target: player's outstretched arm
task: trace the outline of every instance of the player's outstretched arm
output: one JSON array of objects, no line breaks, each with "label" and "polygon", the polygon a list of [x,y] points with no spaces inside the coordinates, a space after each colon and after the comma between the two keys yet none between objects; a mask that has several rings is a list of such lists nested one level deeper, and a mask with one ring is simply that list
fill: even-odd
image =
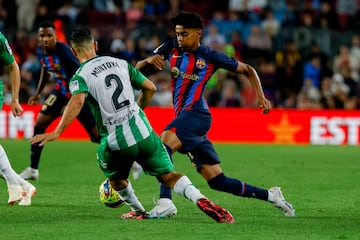
[{"label": "player's outstretched arm", "polygon": [[42,146],[46,144],[46,142],[56,140],[66,128],[77,116],[80,112],[82,107],[83,107],[85,100],[85,93],[79,93],[74,95],[70,98],[70,99],[65,109],[62,117],[59,123],[55,129],[54,131],[47,133],[34,136],[30,141],[31,144],[39,144],[39,146]]},{"label": "player's outstretched arm", "polygon": [[161,70],[164,68],[165,62],[164,57],[160,55],[156,54],[156,55],[151,56],[137,62],[135,66],[139,70],[144,68],[146,66],[150,64],[150,65],[154,66],[157,70]]}]

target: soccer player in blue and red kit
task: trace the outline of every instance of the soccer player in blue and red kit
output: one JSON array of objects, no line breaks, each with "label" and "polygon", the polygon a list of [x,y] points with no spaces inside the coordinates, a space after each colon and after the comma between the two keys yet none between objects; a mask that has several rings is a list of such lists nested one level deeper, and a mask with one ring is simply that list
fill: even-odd
[{"label": "soccer player in blue and red kit", "polygon": [[[167,41],[154,50],[154,55],[138,62],[136,68],[141,69],[148,65],[153,66],[160,71],[164,68],[165,60],[169,61],[171,72],[171,86],[175,111],[175,118],[166,126],[160,136],[170,155],[177,151],[188,155],[198,171],[212,189],[230,193],[242,197],[255,198],[269,202],[284,212],[285,216],[292,217],[296,215],[292,205],[285,200],[279,187],[273,187],[268,190],[247,184],[237,179],[226,176],[220,166],[220,160],[211,142],[207,137],[211,124],[212,118],[204,94],[207,83],[212,74],[220,68],[244,75],[249,79],[257,94],[258,103],[264,114],[270,113],[271,105],[270,101],[265,98],[260,80],[253,67],[206,46],[199,45],[203,27],[203,20],[197,13],[189,12],[179,12],[171,21],[175,27],[176,39]],[[177,210],[171,199],[171,190],[161,184],[160,191],[160,198],[155,206],[150,212],[150,217],[159,218],[176,215]]]},{"label": "soccer player in blue and red kit", "polygon": [[[45,21],[40,24],[38,31],[38,36],[39,46],[37,49],[36,54],[42,66],[39,83],[36,92],[28,101],[29,106],[35,104],[41,97],[41,93],[49,79],[51,78],[57,83],[46,99],[36,120],[34,128],[34,135],[44,133],[51,123],[61,116],[64,108],[68,102],[71,96],[68,87],[69,82],[71,78],[80,65],[77,59],[66,44],[57,41],[54,24],[50,21]],[[30,165],[19,175],[25,179],[37,180],[39,176],[39,163],[43,147],[32,143],[31,148]],[[98,130],[93,116],[88,106],[84,105],[78,117],[79,122],[83,125],[93,142],[99,142],[100,138]]]}]

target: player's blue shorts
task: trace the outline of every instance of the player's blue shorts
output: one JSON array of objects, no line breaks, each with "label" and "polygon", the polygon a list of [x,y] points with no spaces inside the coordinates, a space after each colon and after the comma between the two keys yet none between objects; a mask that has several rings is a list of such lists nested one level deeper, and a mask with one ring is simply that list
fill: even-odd
[{"label": "player's blue shorts", "polygon": [[182,149],[179,150],[180,153],[184,153],[189,155],[190,159],[196,166],[198,171],[201,169],[202,164],[209,164],[211,165],[220,163],[218,156],[212,144],[208,138],[207,139],[207,134],[211,126],[212,118],[209,112],[192,110],[181,113],[179,116],[178,116],[169,124],[165,128],[165,130],[169,130],[175,132],[178,137],[182,143]]},{"label": "player's blue shorts", "polygon": [[[49,94],[49,95],[42,106],[41,111],[42,114],[47,115],[51,115],[55,117],[59,117],[61,116],[64,109],[69,100],[69,99],[59,92],[54,91]],[[79,121],[84,127],[88,132],[95,127],[96,123],[91,111],[88,105],[86,104],[85,103],[79,114],[77,118]]]}]

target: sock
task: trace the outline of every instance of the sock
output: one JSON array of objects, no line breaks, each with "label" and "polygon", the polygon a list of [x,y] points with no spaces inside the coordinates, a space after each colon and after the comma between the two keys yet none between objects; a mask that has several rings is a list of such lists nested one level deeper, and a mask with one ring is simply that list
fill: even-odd
[{"label": "sock", "polygon": [[[31,146],[30,167],[34,169],[38,169],[39,167],[40,158],[43,148],[43,146],[39,146],[38,144],[32,144]],[[35,127],[34,130],[34,136],[38,134],[41,134],[45,132],[45,129],[37,127]]]},{"label": "sock", "polygon": [[11,185],[19,185],[18,178],[22,178],[17,175],[17,174],[12,168],[8,158],[2,146],[0,144],[0,171],[6,181],[8,186]]},{"label": "sock", "polygon": [[[160,184],[160,198],[167,198],[171,200],[172,198],[171,188],[168,187],[162,184]],[[170,147],[165,144],[164,144],[169,155],[172,161],[173,161],[172,158],[172,151]]]},{"label": "sock", "polygon": [[132,212],[138,213],[145,212],[145,209],[135,194],[130,181],[129,181],[127,187],[119,191],[117,191],[125,202],[131,209]]},{"label": "sock", "polygon": [[235,195],[244,197],[255,198],[267,201],[268,199],[268,191],[245,183],[240,181],[236,179],[227,177],[222,173],[223,174],[220,174],[214,178],[209,180],[208,183],[211,188],[220,191],[231,193]]},{"label": "sock", "polygon": [[194,187],[192,183],[187,176],[183,176],[175,183],[174,188],[174,192],[178,193],[177,194],[185,196],[188,199],[192,201],[193,201],[196,205],[198,200],[206,197],[195,187]]}]

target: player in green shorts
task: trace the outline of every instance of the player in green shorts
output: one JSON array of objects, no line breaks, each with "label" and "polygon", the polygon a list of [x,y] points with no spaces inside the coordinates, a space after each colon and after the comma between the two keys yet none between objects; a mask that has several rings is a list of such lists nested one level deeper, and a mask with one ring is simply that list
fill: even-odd
[{"label": "player in green shorts", "polygon": [[[31,199],[36,193],[36,188],[31,184],[20,177],[12,168],[8,158],[2,146],[0,144],[0,174],[6,181],[8,187],[8,191],[9,197],[8,202],[11,206],[17,203],[22,206],[27,206],[31,205]],[[12,113],[14,117],[20,116],[23,110],[18,100],[19,99],[20,77],[20,72],[19,67],[13,56],[12,51],[5,36],[0,32],[0,61],[8,67],[10,80],[12,97],[11,106]],[[2,109],[3,101],[4,100],[3,93],[3,82],[0,78],[0,110]]]},{"label": "player in green shorts", "polygon": [[[154,176],[162,183],[171,188],[177,193],[192,201],[205,213],[218,222],[234,223],[234,219],[229,211],[213,203],[203,195],[198,189],[194,187],[187,176],[175,172],[170,158],[158,135],[154,132],[143,110],[150,102],[156,88],[154,84],[135,68],[124,60],[108,56],[96,56],[97,46],[89,29],[83,27],[73,31],[71,38],[71,44],[74,54],[82,64],[71,80],[69,86],[72,96],[57,127],[53,132],[37,135],[31,139],[31,143],[42,146],[48,141],[55,140],[76,117],[86,100],[94,115],[101,137],[101,142],[97,151],[99,165],[106,177],[110,179],[111,186],[115,189],[130,208],[130,212],[122,215],[121,218],[143,219],[148,217],[146,210],[136,196],[128,178],[132,164],[136,161],[141,164],[146,174]],[[135,100],[134,89],[141,90],[140,96]]]}]

